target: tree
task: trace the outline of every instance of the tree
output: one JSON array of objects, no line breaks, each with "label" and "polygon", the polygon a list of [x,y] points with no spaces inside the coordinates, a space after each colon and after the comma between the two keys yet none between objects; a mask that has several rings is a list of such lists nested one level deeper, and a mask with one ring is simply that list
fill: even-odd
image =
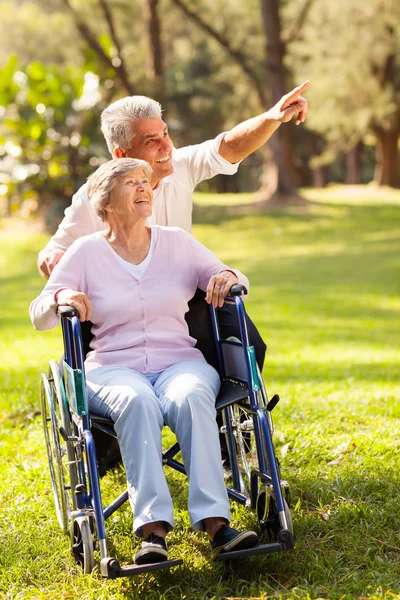
[{"label": "tree", "polygon": [[[256,91],[261,109],[267,110],[268,105],[275,104],[288,90],[288,76],[284,61],[287,45],[293,41],[299,33],[314,0],[306,0],[285,34],[282,29],[279,0],[261,0],[260,4],[265,40],[265,50],[263,75],[259,75],[260,70],[252,66],[253,60],[226,36],[206,19],[198,8],[194,9],[186,0],[171,0],[177,7],[208,35],[212,37],[227,53],[229,57],[239,65]],[[265,158],[263,180],[261,192],[266,200],[287,199],[294,196],[298,199],[296,175],[293,166],[291,130],[290,125],[280,128],[270,141],[265,152]],[[268,87],[264,83],[267,79]]]},{"label": "tree", "polygon": [[90,172],[97,160],[98,149],[97,118],[92,109],[99,102],[98,79],[94,74],[85,73],[77,67],[46,67],[40,62],[31,62],[22,70],[14,55],[0,72],[1,87],[0,92],[0,151],[2,158],[3,184],[8,187],[9,213],[14,203],[21,205],[26,198],[32,200],[38,207],[49,205],[55,198],[64,199],[64,205]]},{"label": "tree", "polygon": [[[268,143],[273,154],[267,152],[264,169],[262,189],[267,198],[280,197],[288,197],[297,195],[297,187],[293,165],[291,132],[289,127],[282,125]],[[279,8],[279,0],[261,0],[261,10],[266,40],[266,47],[265,60],[267,69],[270,94],[270,101],[272,105],[276,104],[287,91],[287,73],[284,65],[285,47],[282,36],[281,18]]]},{"label": "tree", "polygon": [[324,152],[313,162],[320,165],[332,162],[338,155],[352,151],[361,142],[376,144],[376,158],[375,179],[377,183],[395,186],[399,185],[398,162],[398,140],[400,132],[400,69],[398,59],[400,48],[400,4],[394,0],[372,0],[367,3],[361,3],[357,0],[338,0],[334,3],[324,0],[320,0],[310,12],[302,37],[294,45],[290,60],[290,67],[299,74],[306,74],[312,81],[309,95],[312,108],[307,125],[323,136],[326,142]]}]

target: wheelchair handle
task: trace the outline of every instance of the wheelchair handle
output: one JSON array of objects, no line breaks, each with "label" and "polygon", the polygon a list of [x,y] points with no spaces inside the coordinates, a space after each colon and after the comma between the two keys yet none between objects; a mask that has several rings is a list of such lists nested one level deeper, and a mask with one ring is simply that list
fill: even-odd
[{"label": "wheelchair handle", "polygon": [[229,296],[241,296],[247,294],[247,288],[243,285],[239,284],[234,284],[231,288],[230,287]]},{"label": "wheelchair handle", "polygon": [[59,305],[57,310],[57,314],[62,318],[71,318],[74,316],[79,316],[79,314],[77,310],[71,306],[67,305]]}]

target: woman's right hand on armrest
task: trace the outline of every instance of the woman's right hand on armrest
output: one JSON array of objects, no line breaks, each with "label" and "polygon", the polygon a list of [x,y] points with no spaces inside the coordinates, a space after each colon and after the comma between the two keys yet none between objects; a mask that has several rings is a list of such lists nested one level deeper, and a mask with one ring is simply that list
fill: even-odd
[{"label": "woman's right hand on armrest", "polygon": [[76,291],[67,288],[59,291],[55,294],[55,299],[58,305],[66,305],[71,306],[77,310],[79,314],[80,321],[82,322],[90,320],[92,312],[92,307],[91,303],[86,294],[82,292]]}]

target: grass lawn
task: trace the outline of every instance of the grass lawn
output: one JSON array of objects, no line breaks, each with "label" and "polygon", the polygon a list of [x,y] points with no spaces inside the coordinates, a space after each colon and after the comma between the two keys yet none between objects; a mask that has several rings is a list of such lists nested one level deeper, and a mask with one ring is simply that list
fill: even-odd
[{"label": "grass lawn", "polygon": [[[0,232],[0,326],[1,330],[0,419],[0,493],[1,511],[0,598],[15,599],[100,599],[145,598],[153,599],[326,598],[333,599],[400,598],[400,434],[399,430],[400,296],[400,193],[367,187],[304,191],[312,203],[306,208],[288,208],[264,214],[249,207],[247,213],[235,208],[241,198],[197,195],[194,234],[228,263],[246,272],[252,286],[247,308],[269,346],[264,373],[268,393],[279,393],[282,400],[274,412],[276,446],[284,477],[290,481],[296,548],[290,553],[251,558],[229,568],[209,562],[207,538],[190,530],[186,508],[187,484],[181,476],[167,472],[176,504],[176,528],[169,537],[170,555],[184,558],[184,566],[170,572],[113,581],[103,580],[96,569],[91,576],[82,576],[69,557],[69,540],[60,533],[55,517],[39,411],[39,372],[47,369],[48,360],[61,354],[60,331],[34,332],[27,317],[28,304],[43,286],[35,267],[37,251],[45,244],[46,236],[25,229],[4,227]],[[121,562],[129,563],[138,543],[131,536],[131,514],[128,506],[107,521],[111,547]],[[103,478],[103,495],[106,503],[124,488],[124,473],[117,469]],[[254,515],[240,507],[233,507],[234,525],[257,527]]]}]

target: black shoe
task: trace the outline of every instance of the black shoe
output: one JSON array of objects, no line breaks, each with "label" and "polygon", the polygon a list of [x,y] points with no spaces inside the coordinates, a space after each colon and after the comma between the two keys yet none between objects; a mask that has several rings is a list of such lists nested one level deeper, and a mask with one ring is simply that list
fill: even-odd
[{"label": "black shoe", "polygon": [[258,545],[259,541],[256,533],[252,531],[248,530],[240,532],[224,524],[216,533],[211,543],[212,552],[211,557],[214,561],[221,552],[227,552],[248,549]]},{"label": "black shoe", "polygon": [[168,554],[165,540],[162,538],[152,533],[142,542],[141,549],[134,554],[134,564],[141,565],[162,562],[168,559]]}]

